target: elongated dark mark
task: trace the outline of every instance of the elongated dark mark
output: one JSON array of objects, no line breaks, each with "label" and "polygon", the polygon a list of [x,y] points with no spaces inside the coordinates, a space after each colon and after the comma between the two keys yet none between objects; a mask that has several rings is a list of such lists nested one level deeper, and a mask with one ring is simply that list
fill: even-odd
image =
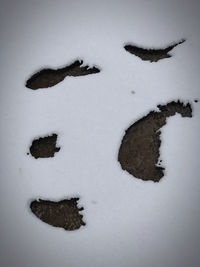
[{"label": "elongated dark mark", "polygon": [[26,85],[26,87],[35,90],[41,88],[46,88],[51,87],[59,83],[64,80],[66,76],[75,76],[73,77],[82,76],[97,73],[101,71],[96,67],[89,68],[89,66],[81,66],[83,63],[83,61],[79,61],[77,60],[72,64],[63,68],[57,69],[58,70],[50,69],[44,69],[34,74],[31,78],[27,80]]},{"label": "elongated dark mark", "polygon": [[72,198],[70,199],[65,199],[58,202],[49,201],[47,200],[43,200],[39,199],[39,201],[34,200],[36,201],[31,202],[30,207],[32,212],[41,220],[46,223],[55,227],[59,227],[69,231],[78,229],[86,224],[82,221],[83,215],[79,214],[79,210],[80,211],[84,210],[84,208],[78,208],[77,203],[79,199],[80,198]]},{"label": "elongated dark mark", "polygon": [[186,41],[184,39],[179,42],[169,46],[167,48],[161,49],[145,49],[134,45],[128,44],[124,46],[125,50],[136,56],[140,57],[143,60],[152,62],[156,62],[162,59],[166,58],[170,58],[171,56],[172,55],[168,54],[172,49],[178,45]]},{"label": "elongated dark mark", "polygon": [[121,165],[122,169],[127,171],[135,177],[146,181],[151,180],[157,182],[163,177],[164,173],[164,168],[157,165],[160,155],[159,149],[161,144],[160,135],[161,133],[159,129],[165,125],[167,117],[173,116],[177,113],[181,114],[183,118],[184,117],[192,117],[192,109],[189,103],[185,105],[179,101],[175,102],[174,101],[164,105],[159,105],[158,107],[160,111],[159,112],[151,111],[148,115],[137,121],[131,126],[127,129],[124,136],[119,150],[118,159]]},{"label": "elongated dark mark", "polygon": [[37,159],[38,158],[43,158],[54,157],[55,152],[57,152],[61,149],[58,147],[56,147],[57,135],[58,134],[53,134],[53,135],[45,137],[42,137],[38,139],[35,139],[32,143],[31,148],[30,146],[30,151],[31,155]]}]

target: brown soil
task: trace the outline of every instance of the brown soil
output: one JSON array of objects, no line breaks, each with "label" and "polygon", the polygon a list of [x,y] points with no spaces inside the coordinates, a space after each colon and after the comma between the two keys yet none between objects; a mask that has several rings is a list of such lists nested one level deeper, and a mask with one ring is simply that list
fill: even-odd
[{"label": "brown soil", "polygon": [[35,139],[32,143],[31,148],[30,146],[30,151],[31,155],[37,159],[38,158],[45,158],[54,157],[55,152],[57,152],[61,149],[58,147],[56,147],[57,135],[55,134],[51,135],[53,136],[42,137],[44,138]]},{"label": "brown soil", "polygon": [[192,117],[192,109],[190,104],[185,105],[179,101],[174,103],[174,101],[164,105],[158,105],[160,112],[152,111],[146,116],[136,122],[131,126],[127,129],[124,136],[119,150],[118,159],[120,163],[123,170],[125,170],[135,177],[141,179],[145,181],[150,180],[157,182],[164,176],[163,167],[157,166],[158,161],[160,156],[159,149],[161,144],[160,135],[161,133],[159,129],[166,124],[166,119],[178,113],[182,115],[182,117]]},{"label": "brown soil", "polygon": [[94,67],[93,68],[89,68],[89,66],[83,66],[82,68],[83,61],[75,61],[74,63],[68,66],[56,70],[52,69],[44,69],[34,74],[26,83],[26,87],[35,90],[41,88],[46,88],[51,87],[55,85],[64,80],[66,76],[74,76],[74,77],[78,76],[82,76],[97,73],[101,71],[98,68]]},{"label": "brown soil", "polygon": [[46,223],[55,227],[60,227],[65,229],[66,230],[75,230],[80,228],[80,227],[85,225],[85,224],[82,219],[83,215],[79,214],[79,211],[81,211],[85,208],[78,208],[77,205],[79,198],[70,198],[72,199],[67,199],[57,202],[48,201],[39,199],[39,201],[33,201],[30,205],[31,211],[41,220]]},{"label": "brown soil", "polygon": [[126,45],[124,46],[125,50],[136,56],[140,57],[143,60],[152,62],[156,62],[162,59],[166,58],[170,58],[171,56],[172,55],[168,54],[172,49],[178,45],[183,43],[186,40],[181,40],[181,41],[175,44],[171,45],[168,47],[164,49],[146,49],[139,47],[138,47],[134,45]]}]

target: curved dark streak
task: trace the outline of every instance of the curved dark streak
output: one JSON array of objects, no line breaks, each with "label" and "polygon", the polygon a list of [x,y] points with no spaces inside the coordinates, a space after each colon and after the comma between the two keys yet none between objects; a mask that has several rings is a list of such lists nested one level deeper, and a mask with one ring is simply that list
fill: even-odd
[{"label": "curved dark streak", "polygon": [[87,75],[97,73],[101,71],[96,67],[90,68],[88,67],[90,66],[81,66],[83,63],[83,61],[78,61],[79,60],[76,61],[70,65],[56,70],[52,69],[44,69],[34,74],[31,78],[27,80],[26,85],[26,87],[35,90],[41,88],[46,88],[51,87],[59,83],[64,80],[66,76],[74,76],[74,77]]},{"label": "curved dark streak", "polygon": [[146,49],[133,45],[126,45],[124,46],[125,50],[136,56],[140,57],[141,59],[145,61],[156,62],[162,59],[166,58],[170,58],[171,56],[172,55],[168,54],[172,49],[180,44],[181,44],[187,40],[184,39],[179,42],[169,46],[167,48],[163,49]]},{"label": "curved dark streak", "polygon": [[159,150],[161,142],[160,137],[161,132],[159,131],[161,127],[165,126],[167,117],[173,116],[177,113],[181,114],[183,118],[184,117],[192,117],[192,109],[190,104],[185,105],[179,101],[175,102],[174,101],[164,105],[159,105],[160,112],[151,111],[148,115],[137,121],[131,126],[127,129],[124,136],[119,150],[118,159],[120,163],[123,170],[125,170],[135,177],[141,179],[145,181],[150,180],[157,182],[164,176],[163,167],[156,166],[158,162],[160,155]]}]

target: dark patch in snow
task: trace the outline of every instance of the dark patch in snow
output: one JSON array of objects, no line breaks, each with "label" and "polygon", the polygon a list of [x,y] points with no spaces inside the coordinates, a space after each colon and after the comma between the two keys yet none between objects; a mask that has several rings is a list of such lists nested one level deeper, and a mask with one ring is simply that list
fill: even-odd
[{"label": "dark patch in snow", "polygon": [[164,176],[164,167],[156,166],[158,162],[160,155],[159,149],[161,144],[160,135],[161,133],[159,129],[165,125],[167,118],[174,115],[178,113],[182,115],[182,117],[192,117],[192,109],[190,103],[188,103],[185,105],[179,101],[175,102],[174,101],[164,105],[158,105],[160,112],[152,111],[146,116],[137,121],[131,126],[127,129],[124,136],[119,150],[118,159],[120,163],[123,170],[125,170],[135,177],[141,179],[145,181],[150,180],[157,182]]},{"label": "dark patch in snow", "polygon": [[90,66],[80,66],[84,63],[83,62],[78,60],[76,61],[70,65],[66,66],[66,67],[55,70],[53,69],[44,69],[34,74],[31,78],[27,80],[26,85],[26,87],[35,90],[41,88],[46,88],[51,87],[59,83],[64,80],[66,76],[74,76],[74,77],[78,76],[82,76],[97,73],[101,71],[96,67],[90,68],[88,67]]},{"label": "dark patch in snow", "polygon": [[60,147],[56,147],[57,135],[58,134],[52,134],[54,135],[41,138],[37,139],[35,139],[32,143],[31,148],[30,146],[30,151],[31,155],[37,159],[38,158],[45,158],[54,157],[55,152],[58,152],[60,149]]},{"label": "dark patch in snow", "polygon": [[143,60],[152,62],[156,62],[162,59],[166,58],[170,58],[171,56],[172,55],[168,54],[172,49],[178,45],[186,41],[184,39],[179,42],[169,46],[167,48],[161,49],[146,49],[133,45],[128,44],[124,46],[125,50],[136,56],[140,57]]},{"label": "dark patch in snow", "polygon": [[55,227],[59,227],[69,231],[78,229],[82,226],[87,225],[82,221],[83,215],[79,214],[79,210],[80,211],[84,210],[84,208],[78,208],[77,203],[79,199],[80,198],[70,198],[72,199],[67,199],[56,202],[38,199],[40,200],[31,202],[30,207],[32,212],[41,220],[46,223]]}]

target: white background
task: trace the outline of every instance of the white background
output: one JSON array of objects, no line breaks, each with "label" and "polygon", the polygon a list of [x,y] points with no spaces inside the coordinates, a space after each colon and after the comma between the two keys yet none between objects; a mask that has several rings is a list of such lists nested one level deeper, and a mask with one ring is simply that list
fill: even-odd
[{"label": "white background", "polygon": [[[200,99],[200,45],[199,23],[200,9],[198,1],[163,1],[159,0],[117,1],[19,1],[1,0],[0,23],[1,32],[0,43],[0,120],[1,124],[0,159],[0,267],[7,267],[147,267],[200,267],[200,217],[199,213],[200,193],[199,156],[200,108],[199,103],[194,103],[194,99]],[[166,169],[164,178],[158,183],[145,182],[135,178],[122,170],[117,160],[118,150],[125,130],[133,123],[158,105],[179,99],[191,103],[193,110],[193,118],[182,118],[178,115],[168,119],[167,125],[162,128],[161,158]],[[69,232],[51,226],[42,222],[31,213],[29,206],[31,200],[39,198],[57,201],[79,195],[79,204],[85,208],[83,212],[86,225],[77,231]],[[62,82],[51,88],[34,91],[25,87],[26,80],[34,73],[44,67],[58,68],[69,64],[77,59],[83,59],[85,64],[100,66],[101,73],[80,77],[68,77]],[[130,42],[145,48],[163,48],[186,37],[186,42],[173,49],[171,58],[154,63],[146,62],[122,49],[125,43]],[[27,153],[32,140],[53,133],[58,133],[58,144],[61,148],[54,158],[42,159],[35,159]]]}]

